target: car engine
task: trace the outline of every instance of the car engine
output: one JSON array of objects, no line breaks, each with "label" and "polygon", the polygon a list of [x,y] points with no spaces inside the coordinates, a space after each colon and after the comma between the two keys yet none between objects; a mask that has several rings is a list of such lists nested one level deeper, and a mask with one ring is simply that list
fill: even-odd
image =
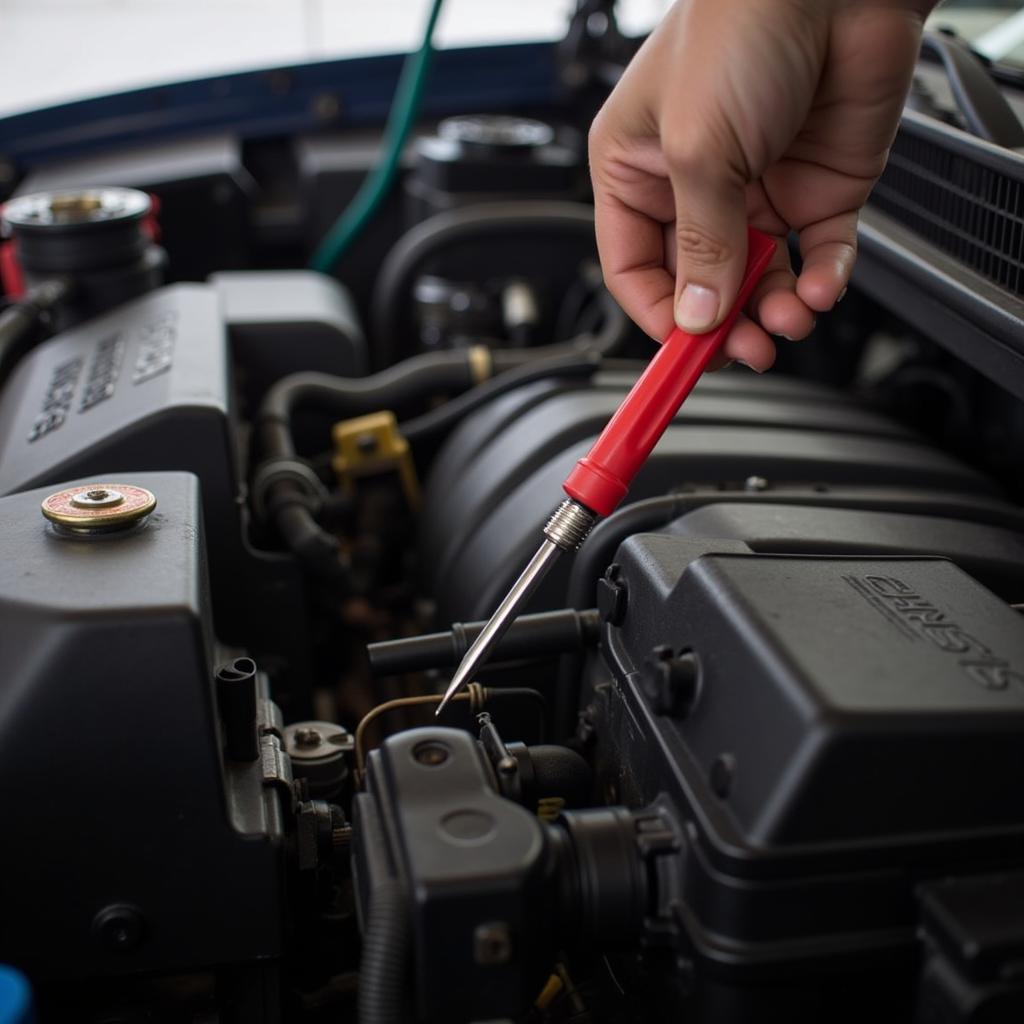
[{"label": "car engine", "polygon": [[[544,58],[570,70],[555,99],[480,109],[464,94],[424,118],[389,203],[332,276],[301,267],[374,158],[360,125],[248,138],[226,134],[30,161],[5,203],[0,360],[0,958],[30,983],[39,1020],[113,1022],[444,1021],[616,1022],[1007,1022],[1024,1020],[1024,258],[1021,153],[975,137],[927,54],[887,170],[862,218],[860,262],[848,297],[763,377],[737,365],[705,376],[663,436],[623,504],[547,577],[475,681],[439,718],[433,714],[449,676],[533,551],[564,479],[628,392],[654,349],[604,291],[594,245],[583,136],[624,42],[570,39]],[[167,147],[190,154],[187,166],[166,170]]]}]

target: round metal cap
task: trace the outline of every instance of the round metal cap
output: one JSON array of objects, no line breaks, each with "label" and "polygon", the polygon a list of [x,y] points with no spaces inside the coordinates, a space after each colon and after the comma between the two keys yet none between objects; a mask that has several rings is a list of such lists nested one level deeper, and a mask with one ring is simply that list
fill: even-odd
[{"label": "round metal cap", "polygon": [[156,508],[156,497],[147,489],[133,485],[97,483],[69,488],[48,496],[41,504],[42,514],[54,524],[66,530],[77,532],[93,532],[124,528],[139,523]]},{"label": "round metal cap", "polygon": [[29,194],[10,200],[3,208],[3,220],[14,229],[43,229],[51,227],[69,228],[125,219],[139,219],[149,212],[151,204],[148,194],[135,189],[108,187],[104,188],[87,188]]}]

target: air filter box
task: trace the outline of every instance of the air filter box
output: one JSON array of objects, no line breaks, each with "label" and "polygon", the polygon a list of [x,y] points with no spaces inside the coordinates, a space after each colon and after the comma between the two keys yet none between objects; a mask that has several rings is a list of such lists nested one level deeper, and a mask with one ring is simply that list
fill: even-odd
[{"label": "air filter box", "polygon": [[[1024,623],[1018,613],[951,562],[939,558],[822,557],[755,554],[740,543],[674,535],[683,521],[665,532],[634,535],[618,548],[616,585],[627,596],[619,624],[606,627],[603,657],[592,659],[583,704],[605,793],[633,808],[667,802],[678,816],[685,846],[678,873],[660,883],[671,896],[680,951],[697,960],[699,985],[688,997],[692,1020],[707,1021],[831,1020],[908,1019],[917,950],[915,886],[924,879],[1024,866],[1024,793],[1018,783],[1024,769]],[[665,989],[654,1004],[677,999]]]}]

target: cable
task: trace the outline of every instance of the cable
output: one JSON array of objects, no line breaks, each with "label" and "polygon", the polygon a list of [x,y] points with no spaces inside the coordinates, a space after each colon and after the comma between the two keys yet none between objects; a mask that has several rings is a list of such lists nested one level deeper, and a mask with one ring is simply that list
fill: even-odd
[{"label": "cable", "polygon": [[[507,699],[530,700],[538,706],[541,733],[545,719],[546,703],[541,693],[531,688],[517,687],[486,688],[475,682],[469,684],[466,691],[457,695],[453,701],[469,701],[471,713],[477,714],[494,701]],[[365,733],[370,724],[384,713],[403,708],[439,704],[442,699],[441,693],[393,699],[376,706],[363,717],[357,726],[354,738],[354,750],[357,778],[361,780],[365,773],[366,764]]]},{"label": "cable", "polygon": [[404,62],[385,128],[383,157],[376,168],[367,175],[355,196],[319,244],[310,261],[310,269],[330,273],[379,208],[389,191],[397,173],[404,146],[419,112],[433,49],[433,34],[444,0],[432,0],[422,42],[418,50],[408,55]]},{"label": "cable", "polygon": [[[365,732],[371,723],[384,713],[402,708],[424,705],[435,705],[441,702],[442,695],[438,694],[404,697],[385,702],[372,708],[359,722],[354,737],[354,752],[357,776],[361,779],[365,772],[365,752],[364,748]],[[455,699],[471,702],[471,710],[475,714],[485,706],[489,693],[485,688],[476,683],[470,683],[465,693],[459,693]]]}]

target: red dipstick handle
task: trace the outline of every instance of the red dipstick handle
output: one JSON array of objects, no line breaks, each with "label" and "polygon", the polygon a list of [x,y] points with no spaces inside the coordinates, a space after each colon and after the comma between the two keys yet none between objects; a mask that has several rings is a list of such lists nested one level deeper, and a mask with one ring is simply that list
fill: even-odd
[{"label": "red dipstick handle", "polygon": [[569,497],[601,516],[608,516],[624,497],[630,484],[701,375],[711,358],[721,347],[775,252],[776,242],[752,228],[748,230],[748,258],[745,273],[735,304],[724,322],[715,331],[693,336],[677,328],[670,333],[585,457],[579,460],[562,487]]}]

